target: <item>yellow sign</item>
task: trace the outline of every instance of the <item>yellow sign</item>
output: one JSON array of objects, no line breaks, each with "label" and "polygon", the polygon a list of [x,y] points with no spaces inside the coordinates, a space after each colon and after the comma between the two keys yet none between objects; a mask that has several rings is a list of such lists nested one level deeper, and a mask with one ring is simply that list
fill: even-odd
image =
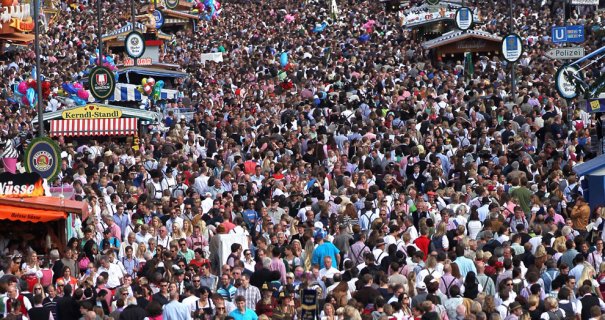
[{"label": "yellow sign", "polygon": [[139,137],[135,136],[134,138],[133,147],[132,145],[133,150],[138,151],[140,147],[139,144],[140,146],[140,141]]},{"label": "yellow sign", "polygon": [[33,20],[30,17],[28,20],[24,20],[12,19],[10,26],[20,31],[24,32],[28,32],[34,30],[35,25]]},{"label": "yellow sign", "polygon": [[95,104],[89,104],[81,107],[63,111],[62,116],[63,119],[99,119],[122,118],[122,111],[99,105]]},{"label": "yellow sign", "polygon": [[595,110],[599,110],[600,108],[600,104],[599,100],[595,100],[590,102],[591,109],[594,111]]}]

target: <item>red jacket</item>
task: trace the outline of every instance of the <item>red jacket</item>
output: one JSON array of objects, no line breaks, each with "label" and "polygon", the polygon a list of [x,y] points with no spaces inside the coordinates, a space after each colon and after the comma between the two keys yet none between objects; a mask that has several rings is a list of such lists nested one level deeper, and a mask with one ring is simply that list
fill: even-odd
[{"label": "red jacket", "polygon": [[427,236],[423,235],[420,235],[415,241],[414,239],[414,243],[424,254],[424,259],[426,262],[427,256],[428,258],[430,244],[430,240]]}]

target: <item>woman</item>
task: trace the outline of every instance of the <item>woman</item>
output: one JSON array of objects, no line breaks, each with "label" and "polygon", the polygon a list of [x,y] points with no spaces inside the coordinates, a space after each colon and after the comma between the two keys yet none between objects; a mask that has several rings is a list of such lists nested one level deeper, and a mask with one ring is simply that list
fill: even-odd
[{"label": "woman", "polygon": [[468,272],[464,282],[464,297],[473,300],[477,297],[478,293],[482,291],[481,285],[478,281],[476,277],[475,272],[471,271],[469,272]]},{"label": "woman", "polygon": [[71,270],[68,266],[64,267],[62,272],[63,276],[60,278],[58,279],[63,279],[64,284],[69,284],[73,286],[71,287],[75,287],[77,285],[78,281],[78,279],[72,276]]},{"label": "woman", "polygon": [[172,239],[186,239],[187,236],[186,235],[183,230],[181,224],[178,222],[176,222],[172,224],[172,234],[171,232]]},{"label": "woman", "polygon": [[215,311],[215,307],[213,302],[210,298],[211,292],[209,288],[205,287],[201,287],[199,290],[199,295],[200,299],[195,302],[194,317],[203,319],[205,315],[212,315]]},{"label": "woman", "polygon": [[431,242],[433,244],[434,248],[430,250],[435,250],[438,254],[447,252],[449,249],[449,242],[448,238],[446,234],[447,230],[447,226],[445,222],[446,221],[441,221],[438,225],[435,233],[432,237]]},{"label": "woman", "polygon": [[184,219],[183,224],[183,230],[186,236],[186,238],[190,237],[193,233],[193,226],[190,220]]},{"label": "woman", "polygon": [[256,263],[253,257],[252,256],[251,251],[248,249],[246,249],[243,253],[243,258],[242,260],[244,264],[244,268],[252,272],[255,270],[255,265]]},{"label": "woman", "polygon": [[466,224],[467,233],[470,239],[475,240],[479,232],[483,229],[483,225],[479,218],[478,212],[476,210],[472,210],[467,225]]},{"label": "woman", "polygon": [[586,280],[590,281],[592,285],[590,286],[593,294],[594,294],[601,299],[603,299],[603,297],[601,293],[599,281],[595,280],[596,272],[594,268],[591,265],[585,264],[580,279],[577,280],[576,283],[578,287],[583,285]]},{"label": "woman", "polygon": [[22,274],[28,284],[30,292],[32,291],[34,284],[39,283],[39,282],[43,275],[39,263],[37,253],[33,251],[31,251],[26,258],[26,262],[22,264],[21,268],[22,270]]},{"label": "woman", "polygon": [[301,258],[304,251],[301,244],[301,241],[297,239],[294,239],[291,244],[293,251],[294,256]]},{"label": "woman", "polygon": [[312,258],[314,249],[314,245],[313,240],[309,239],[306,243],[304,252],[302,254],[301,259],[303,267],[305,271],[309,271],[311,270]]},{"label": "woman", "polygon": [[599,276],[597,277],[597,281],[599,285],[599,291],[601,292],[601,296],[605,296],[605,262],[602,262],[599,268]]},{"label": "woman", "polygon": [[330,303],[326,303],[324,306],[322,313],[320,316],[320,319],[323,320],[335,320],[337,319],[334,305],[333,305]]},{"label": "woman", "polygon": [[301,261],[300,258],[296,257],[294,254],[294,250],[292,244],[289,245],[284,248],[284,254],[283,261],[285,265],[286,268],[286,272],[293,272],[294,270],[297,266],[301,265]]}]

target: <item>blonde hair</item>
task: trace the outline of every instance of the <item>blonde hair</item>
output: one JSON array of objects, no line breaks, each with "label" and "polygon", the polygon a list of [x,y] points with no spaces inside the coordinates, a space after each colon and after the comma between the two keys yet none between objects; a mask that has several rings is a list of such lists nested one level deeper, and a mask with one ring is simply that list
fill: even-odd
[{"label": "blonde hair", "polygon": [[580,277],[581,278],[577,280],[577,287],[582,286],[585,280],[591,280],[593,279],[596,272],[594,268],[588,263],[584,263],[584,267],[582,273]]}]

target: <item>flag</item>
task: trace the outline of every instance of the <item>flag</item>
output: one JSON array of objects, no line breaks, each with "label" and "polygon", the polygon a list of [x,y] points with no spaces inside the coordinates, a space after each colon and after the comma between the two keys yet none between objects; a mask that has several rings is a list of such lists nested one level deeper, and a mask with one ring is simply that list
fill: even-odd
[{"label": "flag", "polygon": [[472,58],[472,53],[470,52],[465,52],[465,76],[469,77],[469,78],[473,76],[474,74],[474,66]]}]

